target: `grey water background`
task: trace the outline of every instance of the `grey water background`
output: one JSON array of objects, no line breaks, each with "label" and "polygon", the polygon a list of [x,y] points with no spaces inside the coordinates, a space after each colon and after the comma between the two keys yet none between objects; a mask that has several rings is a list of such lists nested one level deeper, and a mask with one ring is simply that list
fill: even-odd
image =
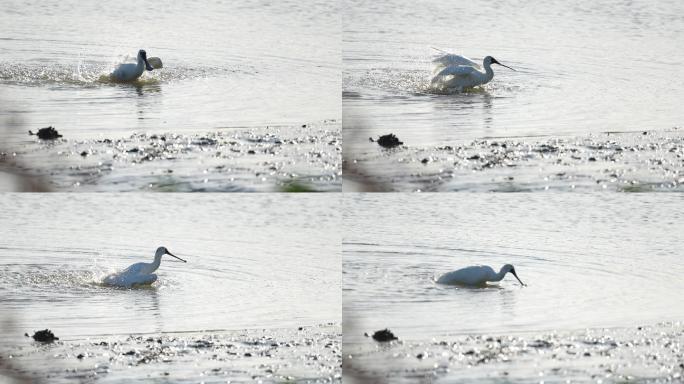
[{"label": "grey water background", "polygon": [[[369,343],[364,334],[388,327],[401,339],[427,341],[456,335],[567,331],[597,327],[626,327],[680,320],[684,314],[679,293],[684,289],[682,256],[684,252],[679,225],[684,216],[683,197],[652,194],[635,196],[588,194],[474,194],[464,199],[456,194],[418,194],[395,193],[391,194],[345,194],[343,256],[343,322],[345,343]],[[497,287],[477,289],[435,284],[434,279],[446,272],[472,265],[490,265],[496,270],[506,263],[513,264],[526,287],[521,287],[512,276],[505,277]]]},{"label": "grey water background", "polygon": [[[339,200],[336,196],[270,194],[233,196],[173,194],[150,196],[138,194],[49,194],[1,194],[0,199],[0,312],[3,321],[12,320],[11,324],[4,323],[0,338],[8,342],[22,338],[24,333],[49,328],[64,339],[136,333],[146,333],[298,327],[341,322]],[[137,262],[151,262],[157,247],[163,245],[188,263],[174,262],[172,257],[164,257],[158,272],[158,280],[152,287],[131,289],[112,288],[100,284],[103,276]]]},{"label": "grey water background", "polygon": [[[2,0],[0,6],[0,97],[3,101],[0,116],[9,120],[3,142],[29,142],[26,130],[52,125],[70,139],[128,136],[132,132],[150,132],[167,131],[193,133],[244,127],[289,126],[340,118],[340,25],[337,3],[317,0],[272,2],[260,1],[202,2],[188,0],[166,3],[155,2],[123,4],[93,3],[73,1],[24,1]],[[138,49],[146,49],[148,56],[161,57],[165,67],[145,74],[136,84],[113,84],[105,76],[120,62],[135,58]]]},{"label": "grey water background", "polygon": [[[684,53],[680,48],[684,42],[684,4],[676,0],[549,1],[542,3],[511,1],[471,1],[450,3],[436,0],[375,2],[360,0],[345,0],[343,11],[343,90],[345,151],[357,159],[376,152],[368,143],[368,137],[394,132],[407,146],[431,146],[459,140],[489,137],[584,135],[610,131],[664,130],[682,126],[684,114],[680,104],[684,94]],[[518,72],[494,65],[495,78],[480,90],[464,94],[434,95],[427,90],[432,68],[430,61],[438,52],[431,46],[480,60],[489,54]]]}]

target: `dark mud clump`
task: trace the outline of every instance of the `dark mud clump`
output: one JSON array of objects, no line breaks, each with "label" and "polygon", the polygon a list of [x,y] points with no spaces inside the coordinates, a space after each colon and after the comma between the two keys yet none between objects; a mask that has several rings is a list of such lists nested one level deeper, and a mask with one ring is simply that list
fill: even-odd
[{"label": "dark mud clump", "polygon": [[48,127],[42,128],[37,131],[37,133],[33,133],[33,132],[29,130],[29,135],[37,135],[39,139],[44,140],[54,140],[62,137],[62,136],[54,127],[50,126]]},{"label": "dark mud clump", "polygon": [[386,342],[395,340],[399,339],[388,329],[384,329],[375,332],[372,337],[375,340],[381,342]]},{"label": "dark mud clump", "polygon": [[33,336],[32,337],[35,341],[47,343],[51,343],[55,341],[60,339],[54,335],[49,329],[39,331],[35,332]]},{"label": "dark mud clump", "polygon": [[[394,134],[390,133],[390,134],[380,136],[377,140],[378,145],[382,146],[384,148],[394,148],[403,145],[403,141],[402,143]],[[372,137],[370,141],[373,141]]]}]

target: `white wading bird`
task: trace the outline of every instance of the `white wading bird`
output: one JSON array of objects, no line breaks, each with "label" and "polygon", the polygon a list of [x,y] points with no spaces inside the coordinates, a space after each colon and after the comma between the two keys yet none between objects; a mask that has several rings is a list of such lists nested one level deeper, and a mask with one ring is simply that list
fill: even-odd
[{"label": "white wading bird", "polygon": [[453,54],[445,54],[433,60],[435,67],[431,84],[431,88],[438,91],[454,90],[459,91],[488,83],[493,79],[494,73],[491,66],[493,64],[497,64],[515,71],[516,70],[498,62],[495,58],[488,56],[484,58],[482,66],[470,59],[464,56]]},{"label": "white wading bird", "polygon": [[471,266],[447,273],[441,276],[436,282],[440,284],[474,286],[485,286],[487,282],[497,282],[503,279],[505,275],[509,272],[515,276],[522,286],[526,285],[519,279],[513,266],[509,264],[505,264],[497,274],[490,266]]},{"label": "white wading bird", "polygon": [[154,261],[151,263],[136,263],[119,272],[109,275],[103,279],[103,283],[107,285],[126,287],[130,287],[136,285],[146,285],[154,283],[157,279],[157,275],[152,272],[156,271],[159,268],[162,256],[166,254],[176,258],[186,263],[186,261],[172,254],[164,247],[159,247],[156,251]]},{"label": "white wading bird", "polygon": [[136,80],[143,74],[145,70],[151,71],[155,68],[148,62],[146,51],[141,49],[138,53],[137,58],[137,63],[127,63],[121,64],[110,74],[115,81],[126,82],[130,82]]}]

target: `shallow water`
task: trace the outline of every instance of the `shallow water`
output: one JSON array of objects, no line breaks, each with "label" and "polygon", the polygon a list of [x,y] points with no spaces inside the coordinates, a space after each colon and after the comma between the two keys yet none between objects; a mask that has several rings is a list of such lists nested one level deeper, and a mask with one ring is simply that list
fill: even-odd
[{"label": "shallow water", "polygon": [[[586,327],[631,326],[681,318],[684,314],[678,294],[684,286],[679,277],[684,271],[679,258],[684,250],[678,235],[678,224],[684,216],[682,196],[651,195],[635,196],[580,194],[469,195],[467,199],[451,194],[411,195],[407,194],[345,195],[343,255],[343,310],[345,343],[369,343],[364,333],[388,327],[402,340],[426,341],[456,335],[489,333],[510,334],[529,332],[582,329]],[[497,270],[506,263],[513,264],[526,287],[521,287],[512,276],[507,276],[500,284],[484,289],[463,288],[436,284],[433,280],[443,273],[476,264],[492,265]]]},{"label": "shallow water", "polygon": [[[5,194],[0,197],[0,234],[0,311],[4,320],[13,320],[13,324],[3,324],[0,339],[19,341],[26,332],[49,328],[63,340],[93,336],[255,328],[293,328],[341,321],[340,267],[338,199],[333,196],[247,195],[228,196],[175,194],[153,197],[136,194],[117,195],[113,194],[55,195]],[[100,285],[103,276],[137,262],[150,262],[157,247],[162,245],[189,262],[185,264],[166,257],[157,272],[158,281],[149,288],[119,289]]]},{"label": "shallow water", "polygon": [[[452,4],[431,0],[416,4],[403,0],[379,3],[349,0],[345,2],[343,25],[343,91],[345,147],[353,156],[362,158],[368,153],[367,137],[394,132],[409,146],[434,145],[456,140],[489,137],[575,135],[612,131],[659,130],[682,125],[684,115],[680,106],[684,91],[680,85],[684,72],[680,64],[684,59],[684,53],[678,49],[684,37],[684,9],[682,3],[674,0],[585,2],[552,1],[539,4],[493,1],[471,1]],[[430,62],[436,53],[432,46],[480,60],[489,54],[518,72],[494,65],[494,80],[482,88],[465,94],[436,95],[427,91],[432,67]]]},{"label": "shallow water", "polygon": [[[24,2],[4,1],[0,16],[3,21],[0,31],[0,97],[3,101],[0,117],[11,116],[4,141],[30,141],[25,131],[53,124],[67,138],[78,139],[127,135],[133,132],[169,131],[189,133],[243,127],[286,126],[340,118],[340,25],[336,3],[313,0],[304,2],[280,2],[273,4],[262,2],[199,3],[194,1],[182,1],[164,5],[153,3],[135,5],[135,12],[128,12],[118,7],[72,1]],[[163,60],[165,68],[147,73],[135,84],[115,84],[102,77],[116,65],[142,48]]]}]

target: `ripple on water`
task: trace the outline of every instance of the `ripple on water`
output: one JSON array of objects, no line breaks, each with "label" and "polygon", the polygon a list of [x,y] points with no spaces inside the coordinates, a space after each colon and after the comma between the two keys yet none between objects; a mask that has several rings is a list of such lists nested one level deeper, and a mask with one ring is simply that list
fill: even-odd
[{"label": "ripple on water", "polygon": [[[12,221],[0,219],[0,232],[7,234],[0,241],[0,311],[16,320],[0,335],[0,339],[21,338],[26,331],[49,328],[65,339],[90,335],[194,331],[206,329],[231,329],[305,326],[339,319],[340,297],[330,286],[339,286],[339,258],[335,252],[339,243],[337,212],[328,197],[299,199],[295,196],[247,195],[236,198],[201,195],[173,194],[164,198],[140,196],[55,194],[49,199],[36,195],[0,196],[0,208]],[[102,286],[101,278],[137,262],[151,262],[154,249],[163,244],[188,263],[176,262],[165,257],[156,273],[159,279],[151,286],[130,289]]]},{"label": "ripple on water", "polygon": [[[672,316],[672,292],[682,289],[682,283],[673,277],[684,272],[674,264],[680,249],[666,229],[677,216],[677,198],[661,198],[656,209],[647,200],[607,201],[597,197],[530,196],[512,197],[498,195],[451,199],[424,197],[410,202],[401,196],[378,199],[366,197],[352,207],[347,219],[357,224],[349,225],[343,246],[344,254],[345,320],[364,330],[351,334],[351,341],[365,331],[388,327],[410,339],[425,339],[437,335],[495,331],[499,332],[546,329],[571,329],[586,326],[628,325],[638,321],[655,321]],[[496,271],[507,262],[514,265],[520,278],[528,287],[521,287],[512,276],[507,276],[495,287],[482,289],[440,285],[433,281],[441,274],[471,265],[491,265]],[[655,221],[639,216],[637,206],[659,220]],[[665,244],[672,246],[670,250],[661,249]]]},{"label": "ripple on water", "polygon": [[[681,39],[684,23],[681,10],[681,4],[675,1],[650,2],[642,0],[625,3],[613,1],[581,7],[556,1],[537,7],[476,1],[446,8],[438,1],[426,1],[418,9],[404,0],[394,0],[381,5],[369,6],[360,2],[347,8],[343,56],[345,71],[343,82],[345,113],[365,123],[363,127],[356,127],[354,119],[345,119],[345,131],[363,128],[372,132],[348,136],[347,147],[388,129],[413,145],[438,145],[450,140],[488,136],[577,135],[613,130],[667,129],[680,122],[681,114],[678,102],[683,90],[673,84],[672,78],[683,70],[675,65],[683,60],[681,52],[675,53],[676,59],[669,52]],[[492,98],[473,99],[484,112],[462,113],[467,96],[438,106],[442,97],[426,97],[425,93],[432,72],[431,61],[438,52],[432,46],[479,60],[488,53],[517,72],[494,65],[495,79],[481,88]],[[506,33],[493,33],[490,26],[495,24]],[[666,16],[663,8],[678,9]],[[543,23],[544,34],[537,33]],[[624,52],[640,52],[632,56]],[[666,60],[661,52],[668,52]]]}]

